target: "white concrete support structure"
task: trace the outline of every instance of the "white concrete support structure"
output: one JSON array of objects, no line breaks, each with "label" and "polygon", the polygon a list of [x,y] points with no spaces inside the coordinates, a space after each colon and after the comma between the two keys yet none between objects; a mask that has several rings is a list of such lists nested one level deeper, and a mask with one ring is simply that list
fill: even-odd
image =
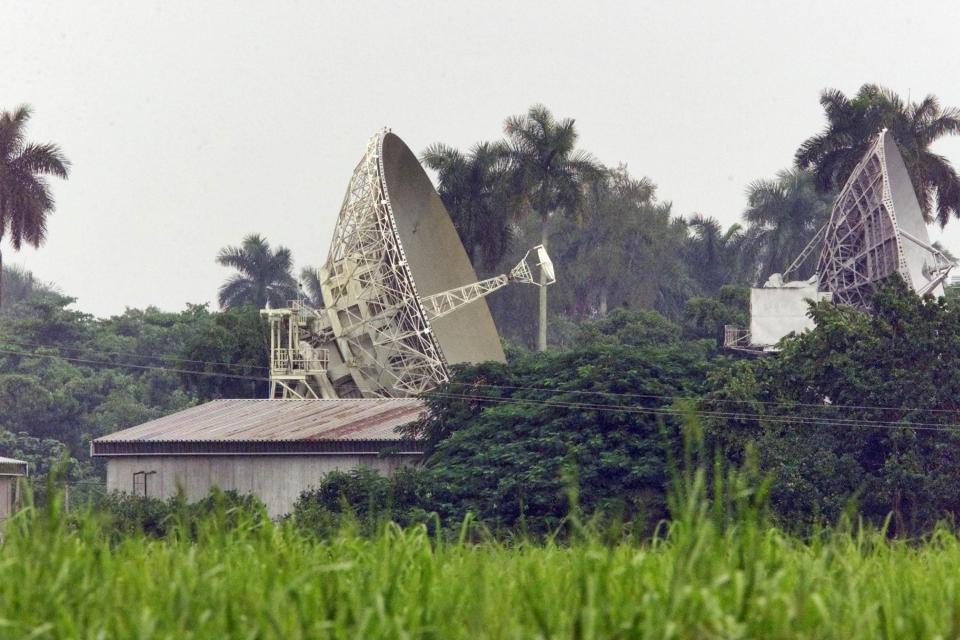
[{"label": "white concrete support structure", "polygon": [[814,328],[813,321],[808,317],[809,303],[832,299],[830,293],[817,291],[816,281],[791,283],[787,286],[751,289],[750,302],[750,336],[754,344],[775,346],[782,338],[791,333],[799,334],[806,330]]},{"label": "white concrete support structure", "polygon": [[809,304],[831,299],[831,293],[818,291],[815,277],[810,280],[782,283],[775,279],[776,287],[770,283],[762,288],[751,288],[749,303],[750,327],[746,329],[727,325],[724,334],[724,346],[733,350],[756,354],[775,352],[779,341],[791,333],[799,334],[814,327],[812,319],[808,317]]},{"label": "white concrete support structure", "polygon": [[333,338],[323,314],[307,306],[301,300],[289,301],[286,308],[261,310],[261,314],[268,320],[270,337],[270,385],[269,398],[286,397],[301,399],[324,397],[333,397],[333,390],[326,376],[329,359],[329,350],[318,346],[329,342]]}]

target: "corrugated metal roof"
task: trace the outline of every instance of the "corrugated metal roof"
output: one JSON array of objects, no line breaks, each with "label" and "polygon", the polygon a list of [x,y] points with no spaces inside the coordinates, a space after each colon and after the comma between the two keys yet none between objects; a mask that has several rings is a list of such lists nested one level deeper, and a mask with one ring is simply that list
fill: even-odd
[{"label": "corrugated metal roof", "polygon": [[9,476],[13,475],[18,476],[22,476],[27,475],[28,469],[27,462],[15,459],[0,456],[0,476]]},{"label": "corrugated metal roof", "polygon": [[93,440],[94,450],[99,443],[198,442],[229,442],[400,441],[396,428],[417,420],[425,411],[425,403],[416,399],[356,399],[310,400],[287,399],[283,400],[216,400]]}]

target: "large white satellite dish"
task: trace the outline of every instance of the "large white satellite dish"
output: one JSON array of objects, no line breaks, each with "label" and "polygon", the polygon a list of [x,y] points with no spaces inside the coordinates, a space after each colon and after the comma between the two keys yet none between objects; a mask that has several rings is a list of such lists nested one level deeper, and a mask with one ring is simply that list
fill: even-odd
[{"label": "large white satellite dish", "polygon": [[[399,137],[385,129],[371,138],[363,158],[354,170],[336,226],[327,261],[320,271],[324,308],[315,310],[293,300],[286,309],[268,309],[261,312],[269,318],[271,338],[271,397],[372,397],[417,395],[447,380],[449,364],[505,360],[498,335],[484,297],[514,281],[540,285],[554,282],[553,265],[542,246],[534,247],[510,273],[479,281],[442,201],[413,153]],[[528,262],[531,252],[537,256],[532,265]]]}]

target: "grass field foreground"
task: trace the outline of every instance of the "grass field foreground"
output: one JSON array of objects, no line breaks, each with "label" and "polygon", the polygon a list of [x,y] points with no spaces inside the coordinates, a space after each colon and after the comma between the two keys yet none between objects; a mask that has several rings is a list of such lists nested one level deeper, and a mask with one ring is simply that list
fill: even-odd
[{"label": "grass field foreground", "polygon": [[56,499],[44,508],[25,511],[7,526],[7,539],[0,547],[0,638],[633,638],[752,637],[861,638],[956,637],[960,632],[960,539],[944,527],[920,544],[888,540],[883,533],[850,527],[822,532],[802,541],[768,524],[758,509],[739,509],[737,517],[718,511],[702,492],[675,505],[679,516],[650,542],[607,542],[583,530],[564,543],[440,541],[421,527],[404,530],[389,525],[373,538],[344,533],[328,540],[242,513],[214,514],[195,527],[160,539],[132,535],[112,540],[94,514],[68,520]]}]

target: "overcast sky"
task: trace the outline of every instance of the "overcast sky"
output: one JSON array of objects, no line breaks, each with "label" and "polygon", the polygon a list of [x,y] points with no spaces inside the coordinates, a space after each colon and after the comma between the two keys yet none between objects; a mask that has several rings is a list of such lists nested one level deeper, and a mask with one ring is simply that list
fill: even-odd
[{"label": "overcast sky", "polygon": [[[776,3],[600,2],[390,2],[16,2],[4,3],[0,34],[0,110],[30,103],[36,111],[28,131],[31,140],[58,142],[74,165],[69,181],[53,185],[57,202],[45,247],[15,254],[4,244],[4,260],[21,263],[77,299],[79,309],[104,316],[147,305],[178,311],[188,302],[215,302],[217,287],[229,273],[213,261],[218,249],[254,231],[292,249],[298,267],[323,262],[347,181],[371,134],[388,125],[417,152],[436,140],[463,147],[500,136],[503,119],[541,101],[558,115],[576,117],[582,146],[606,164],[627,163],[632,173],[651,177],[677,214],[704,213],[733,224],[745,206],[745,185],[788,166],[800,141],[824,127],[817,94],[827,86],[853,93],[864,82],[878,82],[915,99],[932,92],[948,105],[960,105],[960,70],[956,42],[960,3],[946,2],[925,6],[881,1]],[[956,254],[960,248],[959,220],[946,228],[943,240]],[[935,147],[960,167],[959,138]]]}]

